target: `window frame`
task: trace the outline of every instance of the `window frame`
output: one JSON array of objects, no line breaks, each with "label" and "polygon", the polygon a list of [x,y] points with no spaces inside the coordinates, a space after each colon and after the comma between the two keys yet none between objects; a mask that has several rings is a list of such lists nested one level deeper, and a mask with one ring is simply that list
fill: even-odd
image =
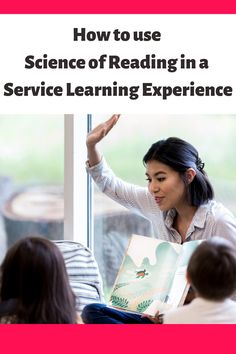
[{"label": "window frame", "polygon": [[93,234],[93,228],[94,222],[92,217],[93,213],[93,187],[91,182],[91,178],[87,173],[85,167],[85,162],[87,158],[86,139],[87,133],[91,130],[92,122],[92,117],[90,114],[84,115],[78,115],[66,114],[64,117],[64,239],[79,242],[93,250],[94,249]]}]

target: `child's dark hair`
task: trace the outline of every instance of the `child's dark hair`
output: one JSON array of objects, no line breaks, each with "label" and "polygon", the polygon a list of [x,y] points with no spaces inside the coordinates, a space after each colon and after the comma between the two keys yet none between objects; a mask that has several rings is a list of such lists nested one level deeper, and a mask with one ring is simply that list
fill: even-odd
[{"label": "child's dark hair", "polygon": [[205,241],[199,245],[190,258],[187,270],[190,282],[194,290],[203,298],[216,301],[221,301],[231,296],[236,289],[236,250],[230,242],[220,237],[213,237],[212,239]]},{"label": "child's dark hair", "polygon": [[[144,166],[150,161],[155,160],[167,165],[177,172],[179,172],[186,186],[188,199],[191,206],[195,206],[197,207],[213,199],[214,195],[214,191],[212,186],[204,170],[204,164],[199,157],[198,152],[191,144],[181,139],[175,137],[171,137],[165,140],[161,140],[153,144],[145,155],[143,159]],[[185,176],[185,172],[190,168],[192,168],[196,171],[196,175],[193,180],[190,184],[188,184]]]},{"label": "child's dark hair", "polygon": [[61,252],[57,246],[50,241],[44,238],[31,236],[19,240],[9,249],[1,266],[1,286],[0,293],[1,301],[17,300],[17,305],[16,313],[19,323],[50,323],[55,324],[76,323],[75,296],[71,289],[63,257]]}]

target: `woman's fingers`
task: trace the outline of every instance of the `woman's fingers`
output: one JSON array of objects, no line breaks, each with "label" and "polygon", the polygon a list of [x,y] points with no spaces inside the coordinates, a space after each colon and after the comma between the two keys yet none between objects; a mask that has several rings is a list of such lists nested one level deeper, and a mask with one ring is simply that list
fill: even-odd
[{"label": "woman's fingers", "polygon": [[112,124],[112,125],[116,124],[116,123],[118,120],[120,116],[120,114],[116,114],[112,115],[112,117],[108,119],[108,120],[104,123],[109,125]]},{"label": "woman's fingers", "polygon": [[120,115],[115,114],[115,115],[112,116],[109,120],[104,123],[106,131],[106,135],[105,133],[106,136],[109,132],[114,126],[117,122],[120,116]]},{"label": "woman's fingers", "polygon": [[87,139],[87,144],[96,144],[106,136],[116,123],[118,120],[120,115],[116,114],[115,113],[112,117],[105,122],[100,124],[96,127],[88,134]]}]

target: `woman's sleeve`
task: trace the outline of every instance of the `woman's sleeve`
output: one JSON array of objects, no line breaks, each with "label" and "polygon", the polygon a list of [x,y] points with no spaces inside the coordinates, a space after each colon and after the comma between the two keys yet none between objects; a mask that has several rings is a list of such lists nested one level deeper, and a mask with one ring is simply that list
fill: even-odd
[{"label": "woman's sleeve", "polygon": [[219,236],[224,238],[230,241],[236,246],[236,220],[232,214],[226,209],[225,212],[218,216],[218,217],[215,223],[214,230],[214,236]]},{"label": "woman's sleeve", "polygon": [[103,156],[99,164],[98,164],[90,168],[87,162],[87,170],[90,174],[95,182],[99,189],[109,197],[123,206],[129,209],[133,209],[134,211],[138,211],[145,216],[145,212],[153,208],[154,202],[147,188],[137,186],[126,182],[116,177],[112,171],[108,166]]}]

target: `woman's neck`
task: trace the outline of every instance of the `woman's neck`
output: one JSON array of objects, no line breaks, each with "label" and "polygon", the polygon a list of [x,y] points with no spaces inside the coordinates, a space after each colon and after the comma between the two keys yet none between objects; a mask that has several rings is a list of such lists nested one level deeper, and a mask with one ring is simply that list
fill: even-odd
[{"label": "woman's neck", "polygon": [[197,209],[197,207],[186,205],[184,206],[179,207],[181,208],[176,209],[176,214],[173,226],[178,232],[181,236],[183,242],[186,238],[187,234],[187,232],[195,214]]}]

